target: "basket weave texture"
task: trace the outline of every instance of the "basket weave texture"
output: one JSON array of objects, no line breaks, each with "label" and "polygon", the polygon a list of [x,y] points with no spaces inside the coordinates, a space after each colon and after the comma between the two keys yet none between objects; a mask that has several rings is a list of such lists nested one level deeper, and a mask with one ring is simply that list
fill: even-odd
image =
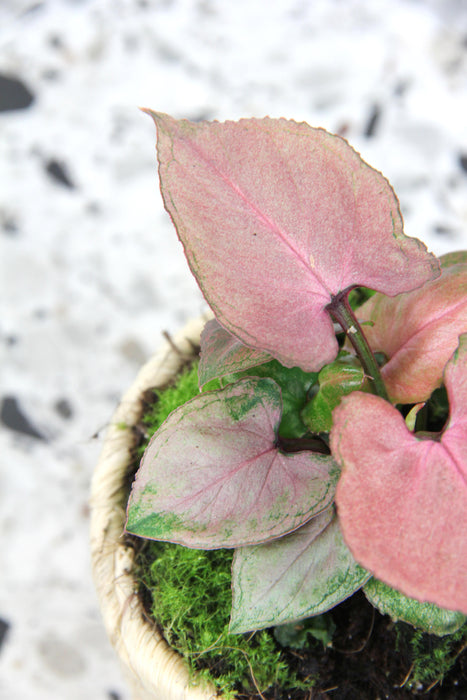
[{"label": "basket weave texture", "polygon": [[134,428],[141,419],[143,408],[142,396],[148,389],[164,387],[178,372],[186,359],[194,356],[207,317],[189,322],[173,339],[172,343],[166,342],[147,364],[141,370],[134,383],[125,394],[113,417],[104,442],[103,449],[93,476],[91,488],[91,553],[93,576],[107,633],[119,657],[134,700],[220,700],[214,688],[194,685],[189,681],[188,672],[182,658],[166,642],[147,618],[137,592],[137,584],[133,574],[133,549],[124,543],[125,508],[128,495],[126,480],[135,445]]}]

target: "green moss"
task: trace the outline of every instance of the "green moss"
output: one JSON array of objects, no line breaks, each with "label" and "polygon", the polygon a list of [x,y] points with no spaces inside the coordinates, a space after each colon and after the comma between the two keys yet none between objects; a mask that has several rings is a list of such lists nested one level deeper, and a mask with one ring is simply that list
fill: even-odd
[{"label": "green moss", "polygon": [[[147,433],[150,438],[163,422],[164,422],[171,412],[199,393],[198,380],[198,361],[194,361],[191,365],[185,367],[178,376],[177,381],[172,383],[162,390],[154,390],[154,402],[149,405],[145,413],[143,421],[147,429]],[[147,444],[146,443],[142,447],[143,452]]]},{"label": "green moss", "polygon": [[[277,685],[284,688],[312,688],[312,680],[300,680],[284,659],[280,646],[269,631],[262,631],[249,635],[231,635],[228,630],[231,605],[231,576],[232,550],[220,550],[208,551],[191,549],[165,542],[149,542],[138,555],[138,576],[151,597],[152,616],[160,625],[169,644],[183,655],[191,672],[208,679],[227,697],[233,698],[240,689],[252,693]],[[150,438],[172,411],[199,393],[196,363],[182,370],[176,382],[162,391],[155,391],[155,402],[149,406],[144,417],[147,439],[139,451],[143,452]],[[209,382],[209,390],[220,388],[219,382]]]},{"label": "green moss", "polygon": [[430,635],[414,629],[409,630],[413,664],[410,675],[406,683],[409,688],[417,688],[421,686],[428,688],[442,682],[447,673],[452,669],[458,657],[467,647],[467,623],[455,633],[441,637]]},{"label": "green moss", "polygon": [[[168,642],[184,656],[191,671],[209,679],[228,697],[233,697],[240,689],[249,692],[263,691],[276,684],[284,688],[310,688],[313,683],[300,681],[295,672],[290,670],[272,634],[265,630],[249,635],[229,635],[229,618],[231,603],[230,571],[233,554],[232,550],[217,550],[211,551],[195,550],[167,543],[154,542],[149,545],[145,553],[148,565],[145,576],[145,584],[150,588],[152,597],[152,614],[161,626]],[[213,681],[211,673],[217,676]]]}]

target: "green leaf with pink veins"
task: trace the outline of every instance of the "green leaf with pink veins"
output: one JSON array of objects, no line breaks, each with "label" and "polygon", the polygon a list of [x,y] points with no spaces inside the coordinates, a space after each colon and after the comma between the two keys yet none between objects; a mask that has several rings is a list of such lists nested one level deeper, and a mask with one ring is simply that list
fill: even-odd
[{"label": "green leaf with pink veins", "polygon": [[338,350],[333,325],[326,307],[337,296],[356,286],[365,286],[392,295],[415,288],[440,274],[438,262],[419,240],[405,237],[397,199],[385,177],[366,164],[344,139],[308,125],[282,119],[246,119],[235,122],[190,122],[147,110],[157,124],[159,170],[163,199],[183,244],[189,265],[221,325],[248,346],[269,353],[287,367],[298,366],[309,372],[317,371],[336,357]]},{"label": "green leaf with pink veins", "polygon": [[411,434],[401,414],[387,402],[378,397],[357,392],[345,398],[334,412],[331,439],[332,453],[343,469],[336,493],[336,501],[343,535],[356,560],[377,578],[411,598],[467,615],[467,334],[460,336],[458,348],[446,366],[444,376],[450,407],[450,418],[441,435]]},{"label": "green leaf with pink veins", "polygon": [[392,403],[415,403],[427,400],[435,389],[441,385],[444,367],[457,346],[459,334],[467,332],[467,251],[440,257],[442,275],[435,280],[429,282],[422,288],[391,298],[381,294],[376,294],[358,309],[357,315],[360,321],[370,322],[365,328],[365,334],[373,350],[383,352],[389,360],[381,369],[381,374]]},{"label": "green leaf with pink veins", "polygon": [[233,633],[240,633],[295,621],[325,612],[353,594],[370,578],[371,574],[358,565],[343,540],[335,510],[332,506],[292,534],[269,543],[252,547],[243,547],[236,550],[232,570],[233,601],[230,628]]},{"label": "green leaf with pink veins", "polygon": [[195,548],[235,547],[267,541],[293,531],[328,507],[334,498],[339,469],[331,456],[305,452],[284,455],[276,446],[276,434],[282,411],[280,387],[270,378],[245,378],[218,391],[204,392],[173,412],[153,437],[145,453],[130,494],[126,528],[128,532],[148,538],[171,541]]}]

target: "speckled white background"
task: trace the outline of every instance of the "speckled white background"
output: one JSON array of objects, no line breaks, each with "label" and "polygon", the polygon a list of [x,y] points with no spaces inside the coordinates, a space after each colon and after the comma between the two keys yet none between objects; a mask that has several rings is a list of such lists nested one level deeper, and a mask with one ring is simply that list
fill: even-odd
[{"label": "speckled white background", "polygon": [[[125,700],[129,699],[102,627],[90,575],[88,548],[88,488],[102,433],[121,394],[160,339],[162,330],[175,332],[184,320],[205,308],[160,200],[154,157],[155,129],[138,104],[191,119],[271,115],[290,117],[343,133],[368,161],[390,179],[400,198],[408,234],[420,237],[438,254],[467,246],[467,2],[460,0],[47,0],[0,0],[0,73],[23,81],[35,98],[28,108],[0,112],[0,499],[0,630],[9,625],[0,650],[0,700]],[[12,405],[29,423],[29,436],[10,420]],[[59,162],[70,186],[49,175],[48,166]]]}]

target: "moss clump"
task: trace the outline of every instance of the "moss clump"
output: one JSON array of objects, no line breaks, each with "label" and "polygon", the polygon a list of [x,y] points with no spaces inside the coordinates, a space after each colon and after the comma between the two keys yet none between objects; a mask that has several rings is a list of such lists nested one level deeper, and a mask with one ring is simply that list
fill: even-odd
[{"label": "moss clump", "polygon": [[455,633],[441,637],[425,634],[419,630],[412,630],[410,644],[412,650],[413,664],[407,683],[409,688],[429,688],[441,682],[453,667],[458,657],[467,647],[467,623]]},{"label": "moss clump", "polygon": [[169,644],[180,652],[187,661],[190,671],[210,680],[227,698],[234,698],[237,692],[256,693],[276,685],[281,688],[310,689],[312,681],[301,681],[285,660],[282,652],[271,633],[264,630],[248,635],[229,635],[229,618],[231,603],[230,571],[233,554],[232,550],[195,550],[167,543],[150,543],[144,556],[152,562],[146,571],[145,582],[152,592],[152,615],[158,621]]},{"label": "moss clump", "polygon": [[154,391],[154,401],[149,403],[144,413],[143,422],[146,429],[147,440],[139,447],[139,452],[143,453],[149,440],[159,427],[164,422],[171,412],[188,401],[199,393],[198,380],[198,360],[184,367],[178,375],[176,380],[163,389]]},{"label": "moss clump", "polygon": [[[210,680],[227,697],[233,698],[241,690],[254,693],[276,685],[283,688],[308,689],[313,685],[310,680],[300,680],[284,659],[281,649],[270,632],[265,630],[249,635],[231,635],[228,629],[231,604],[231,565],[234,551],[225,549],[212,551],[196,550],[165,542],[149,542],[137,556],[138,576],[150,595],[152,616],[159,624],[168,643],[184,656],[191,672]],[[178,375],[177,381],[161,391],[156,390],[154,403],[148,406],[144,417],[147,439],[138,451],[143,452],[150,438],[171,412],[199,393],[197,369],[197,360]],[[220,388],[219,382],[210,382],[209,389]]]}]

